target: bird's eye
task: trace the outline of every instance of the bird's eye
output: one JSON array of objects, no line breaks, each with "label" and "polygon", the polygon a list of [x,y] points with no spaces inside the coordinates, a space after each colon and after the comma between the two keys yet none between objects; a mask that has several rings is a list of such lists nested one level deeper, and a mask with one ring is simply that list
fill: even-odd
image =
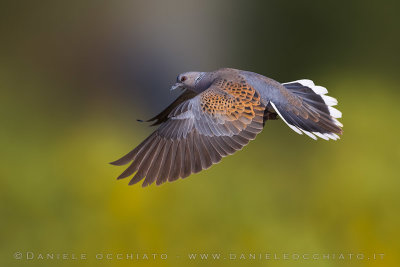
[{"label": "bird's eye", "polygon": [[186,76],[182,76],[180,79],[181,82],[183,82],[188,79],[187,78]]}]

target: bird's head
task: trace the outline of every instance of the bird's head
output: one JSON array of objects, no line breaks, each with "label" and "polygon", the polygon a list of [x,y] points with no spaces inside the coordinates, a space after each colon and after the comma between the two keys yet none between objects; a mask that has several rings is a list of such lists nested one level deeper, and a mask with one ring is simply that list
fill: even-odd
[{"label": "bird's head", "polygon": [[197,92],[196,88],[198,84],[206,74],[205,72],[184,72],[186,73],[178,74],[176,84],[171,87],[171,90],[174,90],[178,88],[191,90],[195,92]]}]

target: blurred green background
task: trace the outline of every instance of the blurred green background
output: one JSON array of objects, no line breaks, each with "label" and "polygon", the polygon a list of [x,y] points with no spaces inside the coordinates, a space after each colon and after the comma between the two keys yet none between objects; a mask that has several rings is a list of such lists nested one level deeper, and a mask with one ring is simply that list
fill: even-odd
[{"label": "blurred green background", "polygon": [[[0,5],[0,91],[0,154],[0,266],[62,266],[81,265],[124,266],[132,265],[145,266],[235,265],[266,266],[400,266],[400,189],[399,96],[400,22],[399,1],[172,1],[2,1]],[[314,141],[291,131],[282,121],[267,122],[265,131],[241,151],[208,170],[184,180],[146,188],[127,185],[128,181],[114,179],[125,169],[107,164],[133,148],[154,129],[135,121],[139,118],[149,118],[171,102],[178,94],[168,92],[178,73],[191,70],[211,71],[222,67],[230,67],[254,71],[283,82],[306,78],[327,87],[331,95],[339,99],[339,108],[343,113],[344,135],[340,141]],[[273,253],[363,254],[385,253],[383,260],[262,260],[188,260],[187,253]],[[14,252],[52,253],[87,254],[87,260],[14,260]],[[95,260],[97,253],[168,253],[168,260]]]}]

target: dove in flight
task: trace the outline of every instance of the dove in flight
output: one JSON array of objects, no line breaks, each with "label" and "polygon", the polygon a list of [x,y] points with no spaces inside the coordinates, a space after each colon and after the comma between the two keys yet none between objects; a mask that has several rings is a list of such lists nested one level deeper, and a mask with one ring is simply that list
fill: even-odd
[{"label": "dove in flight", "polygon": [[186,72],[178,75],[176,84],[170,90],[180,88],[184,91],[175,101],[159,114],[148,121],[154,121],[153,125],[160,125],[151,135],[130,152],[118,160],[110,164],[121,166],[130,163],[129,167],[118,177],[118,180],[133,175],[128,185],[134,185],[144,179],[143,188],[155,182],[158,186],[167,181],[171,182],[181,178],[185,178],[193,173],[197,173],[221,161],[223,157],[230,155],[241,149],[257,136],[262,130],[266,121],[276,119],[278,115],[290,128],[299,134],[305,134],[314,139],[337,140],[342,132],[343,125],[336,119],[341,118],[341,112],[334,108],[337,103],[336,99],[326,95],[328,91],[323,87],[317,86],[310,80],[304,79],[286,83],[281,83],[256,73],[228,68],[224,68],[211,72]]}]

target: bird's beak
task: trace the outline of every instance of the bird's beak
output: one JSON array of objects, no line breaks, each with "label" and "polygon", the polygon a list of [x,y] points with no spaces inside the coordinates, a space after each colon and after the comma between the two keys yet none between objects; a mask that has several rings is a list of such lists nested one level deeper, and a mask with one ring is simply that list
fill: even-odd
[{"label": "bird's beak", "polygon": [[170,90],[172,91],[178,89],[179,88],[183,88],[183,84],[179,83],[176,83],[176,84],[172,86]]}]

